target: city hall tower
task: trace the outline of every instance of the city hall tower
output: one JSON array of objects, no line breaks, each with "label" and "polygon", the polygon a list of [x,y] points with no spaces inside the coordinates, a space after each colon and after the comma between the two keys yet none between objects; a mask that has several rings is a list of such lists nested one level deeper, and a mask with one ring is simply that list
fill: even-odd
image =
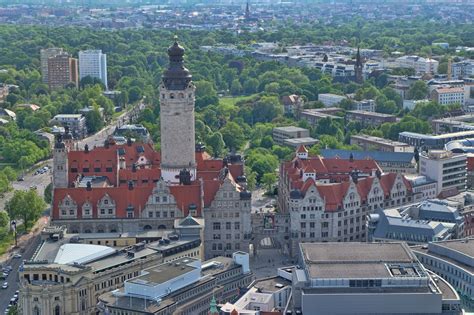
[{"label": "city hall tower", "polygon": [[194,111],[195,99],[195,89],[190,72],[184,65],[184,48],[178,44],[176,38],[174,44],[168,49],[169,61],[169,67],[163,74],[162,81],[159,89],[160,93],[161,155],[161,170],[163,179],[172,182],[179,182],[179,175],[181,171],[185,170],[189,171],[192,180],[196,180],[195,141],[195,115]]}]

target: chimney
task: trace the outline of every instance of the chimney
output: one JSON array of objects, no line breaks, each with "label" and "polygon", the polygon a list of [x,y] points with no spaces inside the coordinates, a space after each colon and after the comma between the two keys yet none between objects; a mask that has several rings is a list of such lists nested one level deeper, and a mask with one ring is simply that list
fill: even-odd
[{"label": "chimney", "polygon": [[87,191],[91,191],[92,189],[91,183],[89,180],[86,184],[86,189]]},{"label": "chimney", "polygon": [[84,149],[85,153],[89,153],[89,147],[87,143],[84,147]]},{"label": "chimney", "polygon": [[129,180],[128,183],[128,188],[129,190],[133,190],[134,189],[134,185],[132,180]]}]

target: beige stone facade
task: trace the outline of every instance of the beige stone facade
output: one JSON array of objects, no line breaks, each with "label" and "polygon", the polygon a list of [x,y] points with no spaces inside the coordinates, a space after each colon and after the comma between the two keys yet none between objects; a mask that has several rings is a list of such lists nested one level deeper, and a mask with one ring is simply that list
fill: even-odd
[{"label": "beige stone facade", "polygon": [[249,243],[251,236],[251,197],[250,193],[244,192],[241,193],[234,182],[227,177],[218,191],[215,198],[210,207],[204,209],[205,229],[204,237],[205,249],[205,258],[208,259],[219,256],[225,256],[230,257],[233,252],[241,250],[247,252],[249,251]]}]

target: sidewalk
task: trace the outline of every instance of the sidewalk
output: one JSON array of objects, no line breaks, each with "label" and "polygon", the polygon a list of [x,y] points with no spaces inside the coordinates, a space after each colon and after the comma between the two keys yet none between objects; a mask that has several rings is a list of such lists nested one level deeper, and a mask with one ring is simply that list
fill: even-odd
[{"label": "sidewalk", "polygon": [[31,240],[34,237],[39,234],[48,223],[49,219],[47,216],[44,216],[39,218],[28,234],[25,234],[18,237],[18,248],[15,248],[14,244],[12,245],[6,253],[0,256],[0,263],[2,264],[9,259],[11,255],[14,251],[18,251],[21,253],[23,252],[27,245]]}]

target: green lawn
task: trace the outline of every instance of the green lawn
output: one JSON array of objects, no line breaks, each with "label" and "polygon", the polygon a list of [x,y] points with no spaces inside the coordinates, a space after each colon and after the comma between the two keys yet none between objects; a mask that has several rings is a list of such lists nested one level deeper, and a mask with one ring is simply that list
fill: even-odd
[{"label": "green lawn", "polygon": [[248,99],[252,97],[253,96],[237,96],[235,97],[223,97],[219,98],[219,102],[221,105],[228,106],[233,106],[239,101]]}]

